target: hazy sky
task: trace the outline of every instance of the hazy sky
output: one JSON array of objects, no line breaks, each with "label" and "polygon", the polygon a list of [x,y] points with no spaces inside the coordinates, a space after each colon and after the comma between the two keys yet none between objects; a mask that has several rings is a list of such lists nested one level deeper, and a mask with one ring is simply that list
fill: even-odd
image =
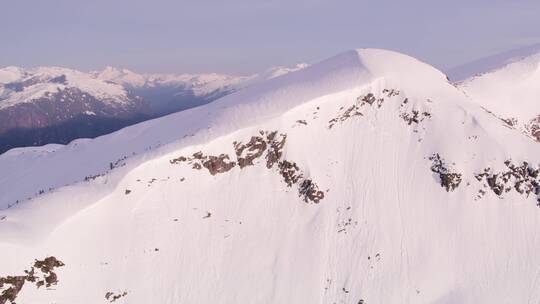
[{"label": "hazy sky", "polygon": [[100,69],[108,65],[128,68],[141,72],[220,72],[242,74],[260,71],[272,66],[305,62],[312,63],[349,49],[364,47],[386,48],[401,51],[429,62],[441,68],[449,67],[502,51],[540,42],[540,0],[534,0],[393,0],[350,0],[297,0],[224,0],[218,1],[196,0],[31,0],[0,0],[0,66],[15,65],[27,67],[42,65],[57,65],[87,70]]}]

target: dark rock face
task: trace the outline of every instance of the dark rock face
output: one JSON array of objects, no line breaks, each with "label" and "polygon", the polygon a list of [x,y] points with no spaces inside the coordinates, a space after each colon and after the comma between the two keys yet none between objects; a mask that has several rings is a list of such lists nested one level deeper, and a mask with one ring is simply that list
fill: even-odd
[{"label": "dark rock face", "polygon": [[193,154],[192,157],[186,157],[182,156],[175,159],[170,160],[170,164],[179,164],[183,162],[188,162],[188,164],[192,165],[192,168],[198,170],[202,169],[203,167],[207,169],[211,175],[215,175],[220,173],[224,173],[230,171],[235,165],[236,167],[236,162],[229,162],[229,155],[225,154],[221,154],[218,156],[209,155],[205,155],[200,151]]},{"label": "dark rock face", "polygon": [[228,154],[223,153],[218,156],[206,155],[200,151],[193,154],[190,157],[182,156],[169,160],[170,164],[176,165],[186,162],[192,169],[201,170],[203,167],[207,169],[211,175],[221,174],[232,170],[237,164],[241,170],[256,165],[255,161],[261,159],[263,156],[266,161],[266,169],[271,170],[277,163],[278,171],[287,187],[297,186],[299,195],[305,203],[319,203],[324,197],[324,192],[320,191],[316,183],[311,179],[304,177],[304,174],[295,162],[283,159],[283,151],[287,138],[286,134],[280,134],[276,131],[260,131],[258,136],[252,136],[247,143],[237,142],[233,142],[233,146],[235,150],[236,161],[231,161]]},{"label": "dark rock face", "polygon": [[324,192],[318,190],[318,186],[310,179],[304,179],[300,185],[299,188],[299,195],[303,200],[303,201],[307,203],[312,202],[317,203],[324,198]]},{"label": "dark rock face", "polygon": [[424,119],[432,117],[431,116],[430,112],[425,112],[425,111],[421,113],[417,110],[411,110],[411,112],[410,113],[406,112],[400,114],[400,116],[408,125],[421,123]]},{"label": "dark rock face", "polygon": [[112,303],[118,300],[123,297],[127,296],[127,291],[123,291],[123,292],[116,293],[112,292],[107,292],[105,295],[105,299],[111,303]]},{"label": "dark rock face", "polygon": [[26,275],[0,277],[0,289],[5,289],[0,295],[0,304],[14,303],[19,293],[27,282],[32,283],[39,289],[41,286],[50,287],[58,283],[58,278],[55,272],[56,268],[65,266],[64,263],[59,260],[53,255],[42,260],[35,260],[34,264],[30,269],[24,271]]},{"label": "dark rock face", "polygon": [[[516,165],[510,160],[503,162],[508,169],[496,172],[490,168],[485,168],[483,172],[475,175],[475,177],[478,181],[483,183],[484,188],[488,188],[499,197],[502,197],[504,193],[510,192],[513,190],[522,195],[528,196],[532,194],[536,197],[539,207],[540,205],[540,167],[535,167],[526,162]],[[486,191],[480,190],[480,198],[484,195]]]},{"label": "dark rock face", "polygon": [[266,149],[267,148],[267,144],[262,137],[252,136],[249,142],[245,144],[235,142],[234,145],[238,163],[241,169],[247,166],[252,166],[254,160],[260,158]]},{"label": "dark rock face", "polygon": [[526,127],[527,129],[534,138],[539,142],[540,142],[540,116],[538,116],[530,121]]},{"label": "dark rock face", "polygon": [[431,171],[438,175],[440,182],[441,186],[445,188],[447,192],[454,191],[460,184],[462,180],[462,174],[457,172],[453,172],[441,157],[438,153],[437,153],[428,158],[432,161]]},{"label": "dark rock face", "polygon": [[284,160],[280,162],[279,162],[278,166],[280,175],[283,177],[283,181],[287,184],[288,187],[292,187],[292,185],[298,183],[303,176],[299,168],[296,163],[285,160]]}]

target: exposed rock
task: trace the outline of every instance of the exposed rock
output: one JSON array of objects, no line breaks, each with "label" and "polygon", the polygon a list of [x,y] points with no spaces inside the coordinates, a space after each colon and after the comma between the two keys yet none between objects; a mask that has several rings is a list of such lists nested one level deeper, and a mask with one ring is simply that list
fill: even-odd
[{"label": "exposed rock", "polygon": [[285,134],[281,134],[277,135],[277,131],[267,133],[267,140],[269,147],[266,156],[266,167],[269,169],[273,167],[273,165],[281,159],[283,155],[283,149],[285,145],[287,136]]},{"label": "exposed rock", "polygon": [[421,113],[417,110],[411,110],[411,112],[404,112],[400,114],[400,117],[409,125],[414,124],[412,123],[418,124],[425,120],[426,119],[431,118],[431,114],[429,112],[425,111]]},{"label": "exposed rock", "polygon": [[304,179],[300,185],[299,188],[299,196],[303,198],[304,202],[308,203],[310,202],[317,203],[324,198],[324,192],[319,190],[317,185],[310,179]]},{"label": "exposed rock", "polygon": [[330,120],[328,128],[331,129],[335,124],[339,122],[343,122],[354,116],[362,116],[364,115],[360,112],[360,108],[358,105],[354,104],[345,110],[342,114],[337,117]]},{"label": "exposed rock", "polygon": [[387,95],[387,97],[391,98],[392,97],[400,95],[400,91],[399,90],[391,89],[383,89],[383,93]]},{"label": "exposed rock", "polygon": [[445,188],[447,192],[455,190],[460,184],[462,180],[462,174],[457,172],[453,172],[445,163],[438,153],[437,153],[428,158],[433,162],[431,167],[431,171],[437,174],[439,178],[441,186]]},{"label": "exposed rock", "polygon": [[[381,97],[377,98],[374,93],[369,93],[365,95],[359,96],[354,104],[348,107],[345,111],[329,121],[328,129],[331,129],[336,123],[340,123],[345,121],[353,117],[358,116],[364,116],[364,113],[361,111],[364,107],[369,106],[371,107],[375,105],[377,108],[381,108],[385,102],[385,98]],[[383,89],[381,96],[382,95],[391,98],[400,95],[400,91],[393,89]]]},{"label": "exposed rock", "polygon": [[210,156],[205,155],[200,151],[193,154],[192,157],[187,157],[181,156],[177,158],[168,161],[172,164],[179,164],[185,162],[192,164],[192,168],[200,171],[203,167],[207,169],[211,175],[215,175],[219,173],[223,173],[228,171],[232,169],[236,164],[235,162],[230,162],[228,154],[221,154],[218,156],[208,155]]},{"label": "exposed rock", "polygon": [[105,299],[112,303],[123,297],[127,296],[127,291],[120,292],[115,294],[115,293],[108,291],[105,295]]},{"label": "exposed rock", "polygon": [[202,164],[209,171],[211,175],[215,175],[219,173],[223,173],[228,171],[232,169],[236,164],[235,162],[229,162],[229,156],[225,154],[221,154],[218,156],[210,156],[206,157]]},{"label": "exposed rock", "polygon": [[262,156],[267,147],[267,144],[263,138],[259,136],[252,136],[249,142],[245,144],[234,142],[233,145],[234,145],[238,163],[241,170],[247,166],[252,166],[254,160]]},{"label": "exposed rock", "polygon": [[2,289],[6,286],[11,286],[6,289],[0,295],[0,304],[4,304],[8,302],[15,303],[18,294],[23,287],[27,278],[26,276],[9,276],[5,277],[0,277],[0,289]]},{"label": "exposed rock", "polygon": [[179,163],[187,161],[187,158],[183,156],[180,156],[180,157],[173,159],[169,161],[172,164],[179,164]]},{"label": "exposed rock", "polygon": [[[531,194],[535,195],[540,206],[540,167],[533,167],[528,162],[524,162],[520,165],[514,165],[510,159],[504,162],[507,169],[499,172],[495,172],[489,167],[484,169],[482,173],[476,174],[475,177],[479,182],[483,182],[485,187],[489,187],[497,196],[502,197],[504,193],[507,193],[513,190],[528,197]],[[486,192],[482,192],[480,198]]]},{"label": "exposed rock", "polygon": [[292,187],[292,185],[298,183],[298,182],[303,176],[300,170],[296,164],[297,163],[286,161],[288,160],[283,160],[278,163],[279,172],[283,178],[288,187]]},{"label": "exposed rock", "polygon": [[509,118],[501,118],[501,119],[508,127],[513,128],[518,124],[518,122],[516,118],[511,117]]},{"label": "exposed rock", "polygon": [[192,169],[200,169],[204,167],[213,175],[228,172],[237,165],[242,169],[255,165],[255,161],[265,155],[266,165],[266,169],[272,169],[277,162],[278,166],[278,171],[287,186],[291,188],[294,184],[298,186],[299,196],[307,203],[317,203],[324,198],[324,193],[318,189],[317,184],[310,179],[305,178],[303,173],[295,162],[290,161],[283,159],[283,150],[286,142],[287,134],[280,134],[276,131],[260,131],[258,136],[252,136],[247,143],[237,142],[233,142],[233,146],[235,150],[236,161],[230,161],[228,154],[221,154],[218,156],[209,156],[205,155],[200,151],[195,153],[190,157],[182,156],[169,160],[170,164],[180,164],[186,162],[192,165]]},{"label": "exposed rock", "polygon": [[537,117],[533,119],[527,124],[526,129],[530,134],[532,136],[538,141],[540,142],[540,116]]},{"label": "exposed rock", "polygon": [[[43,260],[35,260],[34,264],[30,269],[24,271],[26,275],[0,277],[0,290],[3,290],[0,295],[0,304],[10,303],[14,304],[19,293],[27,282],[33,283],[37,288],[44,286],[49,287],[58,283],[58,279],[56,274],[54,271],[56,268],[64,266],[64,263],[52,256],[46,258]],[[37,268],[39,274],[35,272]]]}]

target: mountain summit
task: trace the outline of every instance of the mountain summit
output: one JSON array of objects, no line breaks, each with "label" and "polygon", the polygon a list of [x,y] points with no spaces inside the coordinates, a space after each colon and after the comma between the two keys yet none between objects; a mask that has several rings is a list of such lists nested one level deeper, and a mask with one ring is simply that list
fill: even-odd
[{"label": "mountain summit", "polygon": [[423,303],[519,303],[540,301],[536,256],[540,246],[536,236],[540,225],[540,145],[532,138],[484,109],[433,67],[406,55],[384,50],[364,49],[349,51],[303,69],[253,85],[208,104],[128,127],[95,139],[33,149],[17,149],[0,156],[1,189],[0,238],[1,300],[22,303]]}]

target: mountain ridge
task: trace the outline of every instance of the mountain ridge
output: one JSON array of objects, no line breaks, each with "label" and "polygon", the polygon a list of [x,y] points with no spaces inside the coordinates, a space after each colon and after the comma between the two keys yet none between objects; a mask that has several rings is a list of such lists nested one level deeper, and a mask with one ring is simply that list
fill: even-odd
[{"label": "mountain ridge", "polygon": [[475,101],[505,121],[509,126],[517,128],[540,142],[540,105],[538,101],[540,97],[540,90],[538,85],[540,82],[540,45],[538,45],[538,49],[527,56],[513,59],[506,63],[489,72],[466,79],[458,84],[459,88],[465,92]]},{"label": "mountain ridge", "polygon": [[[245,303],[481,303],[506,301],[516,303],[540,300],[540,286],[536,279],[538,266],[534,258],[540,247],[535,234],[540,227],[539,200],[540,145],[487,111],[447,80],[442,72],[411,57],[385,50],[365,49],[346,52],[296,72],[259,83],[209,104],[148,121],[90,140],[79,140],[65,146],[17,150],[0,156],[0,170],[9,173],[0,180],[0,190],[9,189],[10,198],[0,197],[4,206],[17,196],[33,198],[0,212],[0,248],[6,255],[0,262],[1,276],[22,274],[35,260],[59,260],[54,290],[37,289],[31,283],[16,294],[18,302],[94,303],[114,299],[120,303]],[[53,190],[33,195],[38,189],[53,185]]]}]

